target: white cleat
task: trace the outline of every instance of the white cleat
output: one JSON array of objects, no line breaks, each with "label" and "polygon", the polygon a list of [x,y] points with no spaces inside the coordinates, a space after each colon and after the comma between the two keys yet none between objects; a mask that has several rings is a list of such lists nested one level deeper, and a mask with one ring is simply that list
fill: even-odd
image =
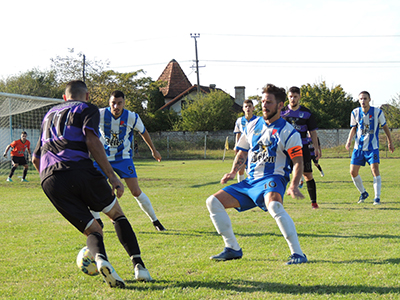
[{"label": "white cleat", "polygon": [[97,257],[96,261],[97,267],[99,272],[102,276],[105,282],[112,288],[114,287],[125,288],[125,284],[124,282],[118,275],[115,271],[111,264],[107,261],[103,259]]},{"label": "white cleat", "polygon": [[148,282],[153,281],[153,280],[148,270],[145,268],[140,264],[136,264],[134,269],[135,273],[135,280],[139,281],[143,281]]}]

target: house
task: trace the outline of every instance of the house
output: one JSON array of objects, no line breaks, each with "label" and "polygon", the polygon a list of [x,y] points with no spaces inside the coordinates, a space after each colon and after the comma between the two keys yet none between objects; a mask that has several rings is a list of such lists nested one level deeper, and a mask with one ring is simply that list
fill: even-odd
[{"label": "house", "polygon": [[[182,107],[188,99],[194,99],[198,92],[197,85],[192,85],[181,68],[178,62],[173,58],[168,64],[160,76],[157,80],[167,83],[164,87],[160,88],[160,90],[164,96],[165,104],[158,110],[173,110],[178,113],[180,113]],[[243,103],[245,99],[245,86],[235,87],[235,98],[231,97],[234,101],[232,109],[237,112],[241,112]],[[200,85],[200,92],[207,94],[214,90],[222,91],[221,89],[217,88],[215,84],[211,84],[208,86],[204,86]]]}]

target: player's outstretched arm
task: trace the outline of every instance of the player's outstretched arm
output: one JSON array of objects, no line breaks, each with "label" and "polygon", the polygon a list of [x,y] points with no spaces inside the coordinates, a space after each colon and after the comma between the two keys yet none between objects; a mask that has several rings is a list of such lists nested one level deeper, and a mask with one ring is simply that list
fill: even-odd
[{"label": "player's outstretched arm", "polygon": [[353,138],[356,133],[357,128],[356,127],[352,127],[349,133],[349,135],[345,146],[346,150],[349,150],[351,145],[351,142]]},{"label": "player's outstretched arm", "polygon": [[156,160],[160,162],[162,157],[161,156],[159,152],[157,151],[155,147],[147,130],[146,128],[145,131],[142,135],[141,133],[141,135],[143,139],[148,146],[152,153],[152,155]]},{"label": "player's outstretched arm", "polygon": [[248,154],[246,151],[239,150],[235,157],[232,167],[231,172],[224,175],[221,180],[221,184],[224,184],[230,180],[234,179],[237,173],[244,164],[245,164]]},{"label": "player's outstretched arm", "polygon": [[293,172],[292,181],[291,181],[288,189],[287,190],[287,194],[291,196],[291,197],[295,199],[304,198],[303,194],[300,192],[299,188],[298,188],[301,177],[303,173],[303,157],[301,156],[297,156],[292,158],[293,166]]},{"label": "player's outstretched arm", "polygon": [[6,157],[9,149],[10,149],[10,147],[12,146],[8,145],[5,150],[3,154],[4,157]]},{"label": "player's outstretched arm", "polygon": [[122,196],[124,192],[124,186],[115,174],[107,158],[103,145],[95,133],[91,130],[85,128],[86,142],[88,149],[100,167],[108,178],[109,181],[112,186],[112,191],[113,196],[116,189],[118,199]]}]

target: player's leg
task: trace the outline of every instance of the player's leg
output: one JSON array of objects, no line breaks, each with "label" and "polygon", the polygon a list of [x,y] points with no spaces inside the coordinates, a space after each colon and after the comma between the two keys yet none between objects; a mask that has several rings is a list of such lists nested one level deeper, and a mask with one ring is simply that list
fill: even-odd
[{"label": "player's leg", "polygon": [[379,163],[377,162],[371,164],[371,170],[373,177],[373,184],[375,195],[374,201],[373,203],[374,205],[378,205],[382,203],[380,202],[381,194],[381,178],[379,170]]},{"label": "player's leg", "polygon": [[232,228],[232,224],[229,216],[226,211],[227,208],[235,208],[240,207],[239,201],[231,195],[224,191],[225,190],[221,190],[206,199],[206,205],[209,211],[212,222],[218,233],[222,236],[225,246],[224,251],[217,255],[210,257],[210,259],[215,260],[222,260],[222,261],[234,259],[238,259],[242,257],[242,251],[237,241]]},{"label": "player's leg", "polygon": [[303,175],[305,179],[307,188],[311,202],[312,208],[315,209],[319,208],[317,201],[316,185],[312,172],[312,165],[310,152],[308,147],[304,145],[303,150],[303,160],[304,168]]},{"label": "player's leg", "polygon": [[139,281],[151,281],[152,279],[149,272],[146,268],[141,256],[139,245],[135,234],[128,219],[125,216],[119,204],[117,199],[109,206],[102,211],[112,220],[116,232],[120,242],[123,246],[130,257],[133,263],[135,271],[135,279]]},{"label": "player's leg", "polygon": [[165,229],[158,219],[153,208],[150,200],[147,195],[143,192],[141,190],[138,183],[138,179],[137,177],[134,177],[130,178],[124,178],[125,181],[132,194],[136,200],[139,206],[146,214],[149,217],[153,224],[155,228],[159,231],[164,231]]},{"label": "player's leg", "polygon": [[23,176],[22,177],[21,181],[24,182],[28,182],[26,179],[27,174],[28,170],[28,164],[24,164]]},{"label": "player's leg", "polygon": [[297,233],[294,222],[289,215],[285,210],[283,206],[281,193],[276,192],[270,192],[265,195],[264,200],[270,214],[275,220],[281,232],[288,244],[291,254],[290,258],[287,264],[296,264],[303,263],[307,262],[307,257],[302,251],[299,242]]},{"label": "player's leg", "polygon": [[352,178],[352,180],[354,184],[360,193],[360,197],[359,198],[358,203],[363,203],[365,200],[369,195],[364,186],[360,175],[359,174],[359,170],[361,166],[365,166],[365,162],[366,162],[363,151],[358,150],[354,149],[352,154],[350,168],[350,174]]},{"label": "player's leg", "polygon": [[9,175],[7,179],[7,181],[12,182],[12,177],[19,164],[15,162],[14,161],[14,157],[11,157],[12,165],[12,167],[10,171]]}]

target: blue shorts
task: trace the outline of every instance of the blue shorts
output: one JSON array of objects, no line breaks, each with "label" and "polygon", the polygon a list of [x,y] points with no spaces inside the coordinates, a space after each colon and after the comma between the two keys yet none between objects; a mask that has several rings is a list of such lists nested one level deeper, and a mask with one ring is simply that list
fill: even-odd
[{"label": "blue shorts", "polygon": [[247,178],[239,183],[234,184],[223,188],[223,190],[238,200],[240,204],[240,208],[236,208],[239,212],[248,210],[257,206],[261,208],[262,210],[267,211],[267,209],[264,198],[269,192],[276,192],[280,194],[283,200],[284,195],[288,181],[284,176],[274,175],[267,178],[258,181],[254,181],[250,184],[249,178]]},{"label": "blue shorts", "polygon": [[[137,178],[137,176],[135,168],[132,159],[123,159],[125,160],[115,161],[110,161],[110,163],[114,171],[118,174],[120,178]],[[98,164],[94,160],[94,166],[105,176],[104,172],[103,172]]]},{"label": "blue shorts", "polygon": [[352,155],[351,160],[351,164],[354,165],[365,166],[366,161],[369,165],[370,165],[374,163],[380,163],[379,153],[379,149],[368,151],[363,151],[358,149],[354,149]]}]

